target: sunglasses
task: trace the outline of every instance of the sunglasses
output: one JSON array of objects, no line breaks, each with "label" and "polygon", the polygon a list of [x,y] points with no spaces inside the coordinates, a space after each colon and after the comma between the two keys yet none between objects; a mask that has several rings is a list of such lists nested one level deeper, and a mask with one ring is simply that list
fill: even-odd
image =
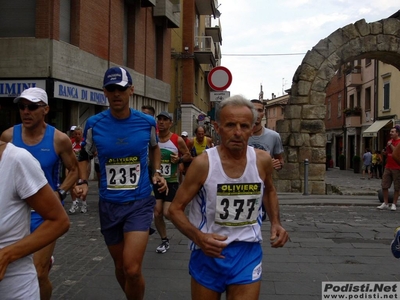
[{"label": "sunglasses", "polygon": [[109,92],[115,92],[115,90],[117,90],[121,92],[123,92],[127,90],[130,86],[125,86],[125,87],[117,85],[109,85],[104,88]]},{"label": "sunglasses", "polygon": [[44,104],[28,104],[18,103],[18,108],[21,110],[25,110],[27,107],[29,111],[34,111],[38,109],[40,107],[44,107],[48,105]]}]

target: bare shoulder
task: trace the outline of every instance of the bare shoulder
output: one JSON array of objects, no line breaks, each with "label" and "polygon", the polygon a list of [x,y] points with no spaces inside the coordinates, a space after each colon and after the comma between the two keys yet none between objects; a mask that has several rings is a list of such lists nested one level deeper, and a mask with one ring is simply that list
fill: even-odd
[{"label": "bare shoulder", "polygon": [[71,150],[72,152],[72,144],[70,139],[67,134],[64,133],[57,129],[56,128],[54,135],[54,142],[56,147],[59,151],[57,152],[62,152]]},{"label": "bare shoulder", "polygon": [[182,144],[182,143],[186,145],[185,142],[182,137],[178,136],[178,140],[177,138],[178,142],[178,144]]},{"label": "bare shoulder", "polygon": [[266,175],[267,174],[271,174],[273,171],[272,159],[269,153],[263,150],[259,149],[255,149],[256,155],[256,162],[260,177],[264,179]]},{"label": "bare shoulder", "polygon": [[192,162],[189,168],[188,167],[187,177],[189,174],[189,172],[195,176],[192,178],[200,179],[205,181],[204,175],[206,174],[207,176],[209,168],[209,163],[208,156],[206,152],[204,152],[198,156],[194,157]]},{"label": "bare shoulder", "polygon": [[13,127],[11,127],[7,129],[1,134],[0,140],[6,142],[11,142],[13,137]]}]

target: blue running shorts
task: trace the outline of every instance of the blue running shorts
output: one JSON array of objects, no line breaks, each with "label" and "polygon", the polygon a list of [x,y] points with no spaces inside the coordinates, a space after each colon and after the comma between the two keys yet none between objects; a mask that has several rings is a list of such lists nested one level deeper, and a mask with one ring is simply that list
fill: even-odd
[{"label": "blue running shorts", "polygon": [[221,252],[225,259],[215,258],[205,255],[201,249],[192,251],[189,266],[189,274],[200,284],[209,289],[219,293],[223,293],[229,285],[246,284],[254,283],[261,280],[262,270],[262,249],[260,243],[240,242],[232,242]]},{"label": "blue running shorts", "polygon": [[37,212],[33,211],[31,211],[31,216],[30,231],[31,233],[35,231],[44,221],[44,220]]},{"label": "blue running shorts", "polygon": [[115,245],[123,241],[125,232],[136,231],[148,231],[152,222],[155,203],[155,196],[150,196],[143,199],[118,204],[99,200],[99,212],[101,229],[101,233],[103,234],[106,245]]}]

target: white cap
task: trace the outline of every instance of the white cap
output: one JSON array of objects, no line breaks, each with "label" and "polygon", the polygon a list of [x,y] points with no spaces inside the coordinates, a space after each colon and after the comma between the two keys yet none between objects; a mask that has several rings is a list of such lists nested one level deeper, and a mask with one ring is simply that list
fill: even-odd
[{"label": "white cap", "polygon": [[183,136],[187,137],[188,135],[189,134],[185,131],[184,130],[181,134],[181,136]]},{"label": "white cap", "polygon": [[70,131],[74,131],[75,130],[77,126],[73,125],[75,126],[71,126]]},{"label": "white cap", "polygon": [[21,95],[17,97],[14,99],[14,103],[17,103],[22,97],[22,99],[26,99],[29,101],[36,103],[41,102],[41,101],[47,104],[48,104],[48,99],[46,91],[43,90],[43,89],[35,87],[31,88],[29,88],[24,90],[21,94]]}]

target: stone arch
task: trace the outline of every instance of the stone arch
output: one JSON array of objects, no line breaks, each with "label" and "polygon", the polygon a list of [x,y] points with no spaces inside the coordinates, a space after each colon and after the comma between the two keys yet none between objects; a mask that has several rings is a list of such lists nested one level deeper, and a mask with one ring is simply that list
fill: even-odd
[{"label": "stone arch", "polygon": [[325,179],[325,148],[326,140],[324,119],[326,111],[325,104],[325,89],[332,78],[341,65],[352,60],[364,58],[376,59],[394,66],[400,70],[400,20],[395,18],[388,18],[376,22],[368,23],[363,19],[339,29],[317,43],[306,55],[294,75],[290,97],[284,113],[285,119],[278,122],[277,130],[281,135],[285,151],[285,167],[278,175],[279,179],[276,183],[278,192],[304,192],[304,160],[309,159],[308,178],[308,193],[315,194],[325,194],[326,190]]}]

